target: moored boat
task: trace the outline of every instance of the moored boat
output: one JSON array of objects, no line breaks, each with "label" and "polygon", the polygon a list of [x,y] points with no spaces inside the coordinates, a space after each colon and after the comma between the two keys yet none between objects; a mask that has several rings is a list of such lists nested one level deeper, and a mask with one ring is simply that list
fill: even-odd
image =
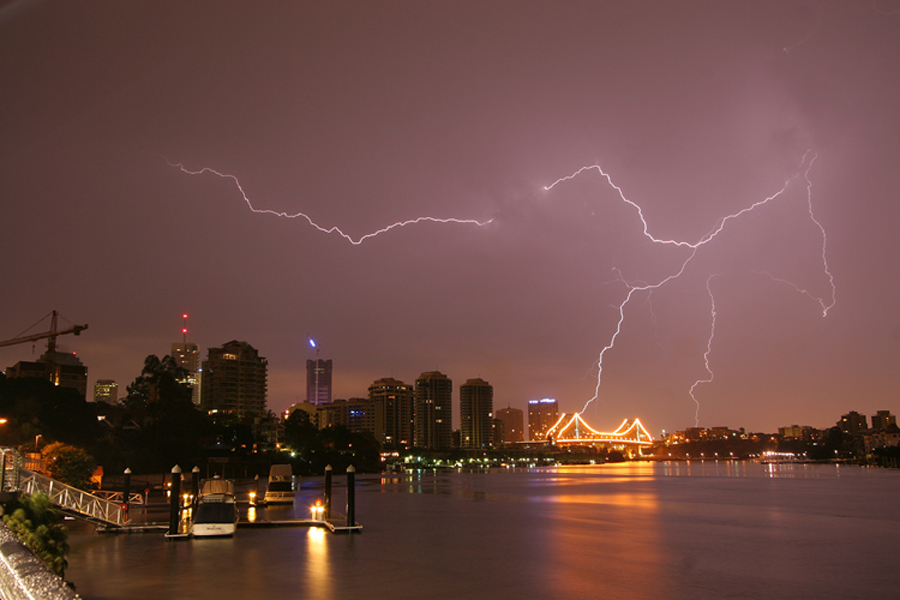
[{"label": "moored boat", "polygon": [[193,537],[215,537],[234,536],[238,519],[238,513],[235,500],[234,485],[233,481],[217,478],[204,480],[201,484],[196,509],[193,520],[192,533]]}]

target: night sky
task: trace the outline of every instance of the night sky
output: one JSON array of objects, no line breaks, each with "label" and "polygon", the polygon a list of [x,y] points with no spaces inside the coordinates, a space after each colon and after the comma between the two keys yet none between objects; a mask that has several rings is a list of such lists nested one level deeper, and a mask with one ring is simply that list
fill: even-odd
[{"label": "night sky", "polygon": [[[2,187],[0,339],[13,338],[53,309],[90,330],[58,340],[89,366],[89,381],[112,377],[123,388],[139,374],[146,354],[164,355],[181,337],[181,314],[189,313],[189,339],[205,349],[235,339],[248,341],[269,361],[269,407],[276,412],[305,397],[305,360],[314,357],[307,335],[334,364],[335,397],[364,396],[372,380],[392,376],[410,383],[423,371],[442,370],[458,385],[478,376],[494,384],[495,406],[525,408],[529,398],[556,397],[563,411],[580,411],[598,387],[598,357],[615,335],[629,286],[654,286],[631,294],[614,347],[605,352],[598,396],[583,414],[593,426],[610,431],[625,417],[640,417],[652,434],[698,425],[769,431],[791,424],[829,427],[848,411],[898,410],[900,152],[900,2],[677,2],[298,2],[269,5],[210,2],[6,2],[0,9],[0,183]],[[489,224],[419,222],[371,237],[357,245],[314,228],[305,220],[252,212],[235,180],[172,165],[213,170],[236,177],[254,209],[305,215],[324,229],[337,227],[355,240],[392,224],[422,217],[469,219]],[[783,190],[782,194],[731,220],[684,265],[692,250],[652,239],[697,243],[737,213]],[[0,348],[0,368],[38,357],[43,345]],[[641,211],[649,227],[595,168],[545,191],[544,187],[589,165],[598,165]]]}]

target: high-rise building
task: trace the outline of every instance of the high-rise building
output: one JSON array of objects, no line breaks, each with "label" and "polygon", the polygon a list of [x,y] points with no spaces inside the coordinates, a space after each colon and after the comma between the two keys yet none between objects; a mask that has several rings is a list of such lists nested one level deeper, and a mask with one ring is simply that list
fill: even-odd
[{"label": "high-rise building", "polygon": [[218,348],[209,348],[208,357],[202,364],[203,373],[201,399],[201,408],[209,413],[218,412],[233,414],[239,417],[263,417],[266,413],[267,371],[267,360],[259,355],[258,351],[246,342],[233,340]]},{"label": "high-rise building", "polygon": [[368,389],[368,396],[371,401],[383,403],[384,421],[384,429],[380,438],[376,433],[376,437],[385,447],[394,448],[407,448],[412,446],[414,442],[414,426],[415,392],[413,387],[401,381],[391,378],[383,378],[372,383]]},{"label": "high-rise building", "polygon": [[109,379],[98,379],[94,385],[94,402],[103,402],[112,405],[116,405],[118,398],[118,385],[116,381]]},{"label": "high-rise building", "polygon": [[500,439],[500,443],[509,444],[524,441],[524,414],[522,410],[509,407],[495,411],[495,417],[503,423],[502,431],[502,435]]},{"label": "high-rise building", "polygon": [[892,425],[896,425],[896,417],[886,410],[879,410],[872,418],[872,429],[879,429],[877,430],[886,429]]},{"label": "high-rise building", "polygon": [[56,386],[75,389],[83,399],[87,399],[86,393],[87,389],[87,368],[74,353],[53,351],[52,353],[48,351],[41,355],[38,361],[20,361],[13,366],[7,368],[5,373],[8,378],[33,377],[48,379]]},{"label": "high-rise building", "polygon": [[192,391],[192,400],[195,405],[200,405],[200,400],[201,386],[200,382],[201,374],[201,360],[198,345],[187,341],[187,323],[188,315],[183,313],[183,326],[182,331],[183,339],[181,343],[172,343],[170,354],[177,364],[187,371],[187,376],[178,382],[189,385]]},{"label": "high-rise building", "polygon": [[352,398],[348,400],[337,399],[330,403],[322,404],[316,407],[318,429],[324,429],[331,426],[343,426],[353,432],[370,432],[377,440],[383,435],[384,427],[384,403],[364,398]]},{"label": "high-rise building", "polygon": [[306,364],[307,376],[307,402],[315,405],[319,405],[332,402],[332,360],[312,359],[308,359]]},{"label": "high-rise building", "polygon": [[843,433],[852,435],[867,429],[867,420],[865,416],[855,411],[850,411],[847,415],[842,415],[841,419],[837,424]]},{"label": "high-rise building", "polygon": [[190,386],[192,391],[192,400],[195,405],[199,405],[200,401],[201,383],[200,385],[201,372],[200,368],[201,364],[199,349],[197,344],[186,342],[171,344],[171,349],[170,354],[177,364],[186,370],[187,374],[185,378],[179,380],[179,382]]},{"label": "high-rise building", "polygon": [[538,400],[530,400],[528,408],[529,434],[529,439],[533,441],[544,440],[548,431],[555,424],[559,417],[558,410],[558,403],[556,399],[545,398]]},{"label": "high-rise building", "polygon": [[493,388],[488,382],[478,378],[468,380],[460,386],[460,446],[464,448],[486,448],[492,445],[492,434]]},{"label": "high-rise building", "polygon": [[415,446],[419,448],[442,450],[452,448],[452,382],[445,374],[436,371],[422,373],[415,383]]}]

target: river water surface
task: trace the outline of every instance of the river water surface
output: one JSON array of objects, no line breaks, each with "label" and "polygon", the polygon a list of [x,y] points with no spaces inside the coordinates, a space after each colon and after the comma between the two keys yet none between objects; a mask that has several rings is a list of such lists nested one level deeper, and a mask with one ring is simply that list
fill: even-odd
[{"label": "river water surface", "polygon": [[[365,528],[359,535],[338,535],[307,528],[239,529],[233,538],[166,542],[161,533],[118,535],[94,533],[90,524],[71,523],[68,577],[86,599],[393,599],[571,599],[874,598],[899,599],[900,471],[829,465],[765,465],[747,462],[688,463],[643,463],[479,472],[424,472],[357,477],[357,519]],[[302,480],[294,506],[258,510],[260,519],[308,518],[308,508],[322,492],[322,479]],[[346,492],[337,476],[333,503],[342,508]],[[167,521],[162,511],[153,520]]]}]

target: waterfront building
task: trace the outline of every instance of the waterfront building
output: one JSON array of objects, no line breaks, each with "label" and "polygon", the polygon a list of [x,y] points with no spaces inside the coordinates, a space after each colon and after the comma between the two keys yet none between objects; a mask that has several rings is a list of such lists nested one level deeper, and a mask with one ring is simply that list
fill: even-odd
[{"label": "waterfront building", "polygon": [[847,414],[842,416],[837,425],[844,434],[854,435],[867,429],[867,420],[865,416],[855,411],[851,411]]},{"label": "waterfront building", "polygon": [[818,438],[819,434],[818,430],[810,426],[790,425],[792,426],[778,427],[778,434],[785,440],[793,439],[807,441],[811,441]]},{"label": "waterfront building", "polygon": [[892,425],[896,425],[896,417],[887,410],[879,410],[872,418],[872,429],[886,429]]},{"label": "waterfront building", "polygon": [[11,378],[33,377],[45,379],[49,379],[55,386],[74,389],[86,400],[87,382],[87,368],[74,353],[53,351],[44,353],[37,361],[20,361],[5,370],[6,377]]},{"label": "waterfront building", "polygon": [[348,400],[342,399],[333,400],[333,402],[316,406],[318,429],[324,429],[331,426],[343,426],[354,432],[371,432],[379,441],[384,429],[384,404],[367,398],[352,398]]},{"label": "waterfront building", "polygon": [[116,405],[118,398],[118,385],[116,381],[109,379],[98,379],[94,385],[94,403],[103,402],[110,405]]},{"label": "waterfront building", "polygon": [[380,438],[376,433],[376,438],[387,448],[407,448],[412,446],[414,442],[415,391],[413,387],[393,378],[382,378],[372,383],[368,389],[368,399],[383,404],[384,426]]},{"label": "waterfront building", "polygon": [[316,405],[332,403],[332,360],[312,359],[308,359],[306,363],[307,377],[307,402]]},{"label": "waterfront building", "polygon": [[479,378],[468,380],[460,386],[460,447],[465,448],[486,448],[492,446],[492,437],[493,387],[487,382]]},{"label": "waterfront building", "polygon": [[508,407],[495,411],[495,417],[503,423],[498,442],[502,444],[512,444],[524,441],[524,414],[522,410]]},{"label": "waterfront building", "polygon": [[415,383],[415,448],[444,450],[452,448],[452,381],[445,375],[437,371],[422,373]]},{"label": "waterfront building", "polygon": [[216,412],[232,414],[240,418],[251,417],[260,417],[266,414],[267,373],[267,360],[259,355],[258,351],[246,342],[233,340],[218,348],[209,348],[208,357],[202,364],[203,373],[201,399],[201,408],[211,414]]},{"label": "waterfront building", "polygon": [[529,439],[533,441],[545,440],[548,430],[558,421],[559,417],[558,401],[555,399],[546,398],[538,400],[530,400],[528,408],[529,434]]}]

